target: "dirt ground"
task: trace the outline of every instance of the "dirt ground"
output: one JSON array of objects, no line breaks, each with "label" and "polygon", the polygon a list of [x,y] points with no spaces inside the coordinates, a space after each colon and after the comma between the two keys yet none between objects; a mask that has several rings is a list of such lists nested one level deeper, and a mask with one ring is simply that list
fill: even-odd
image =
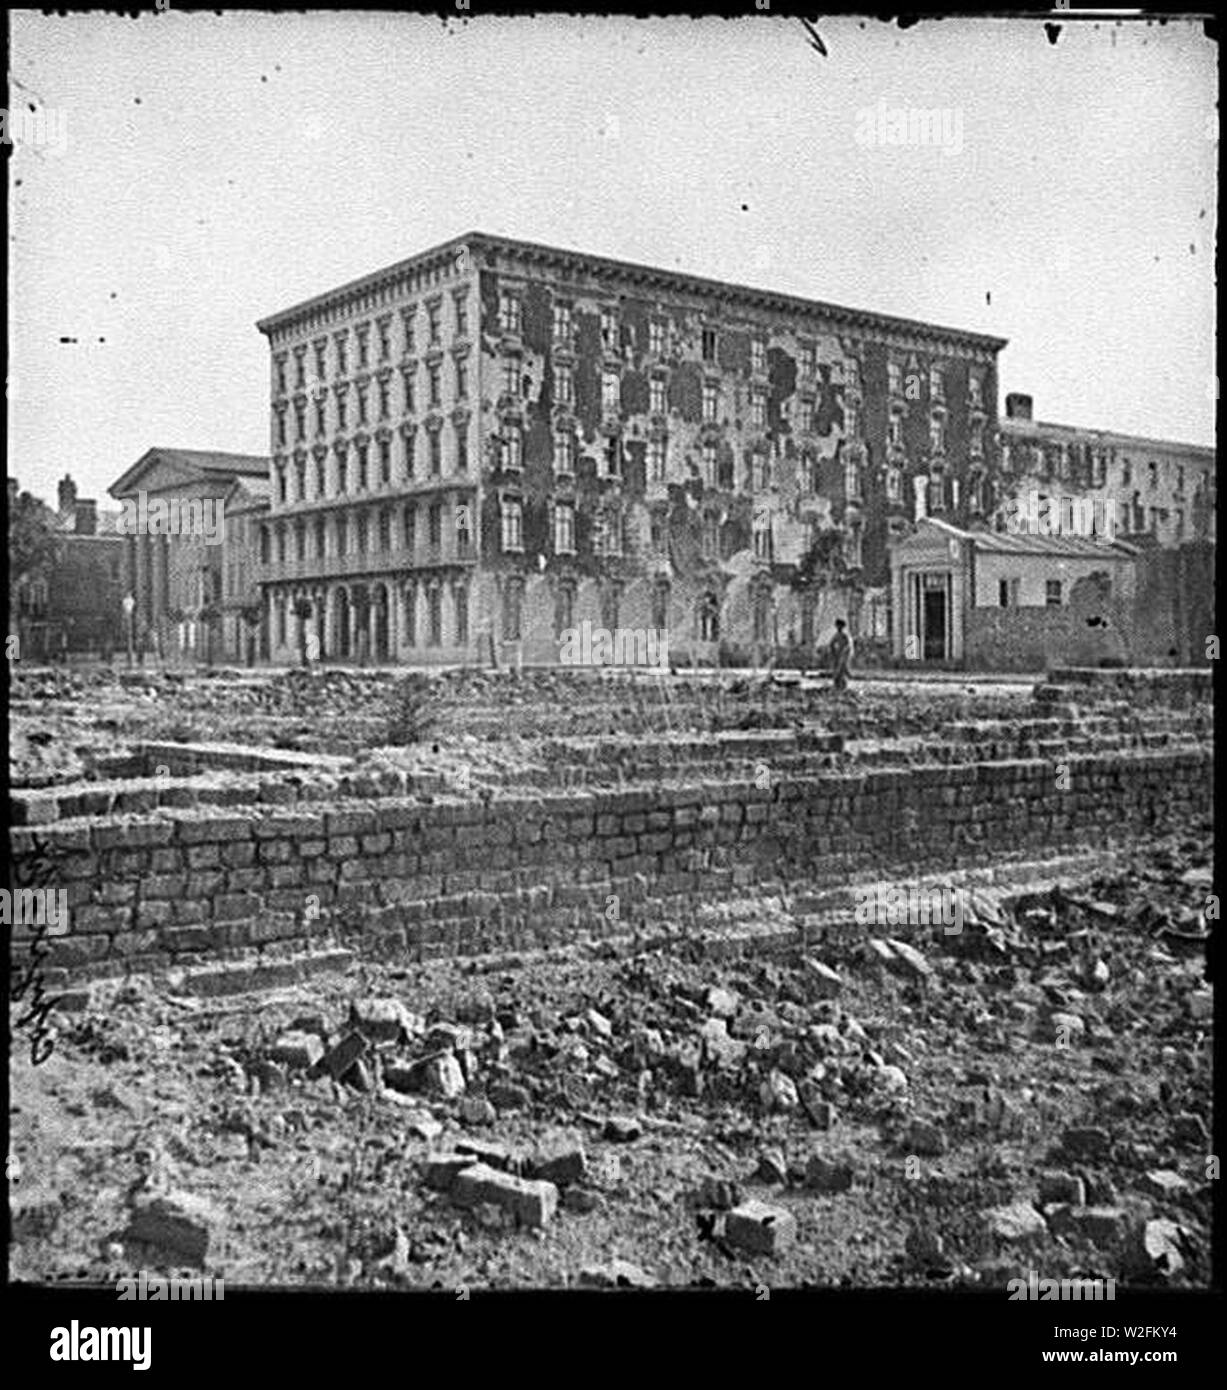
[{"label": "dirt ground", "polygon": [[[924,925],[834,929],[807,951],[723,958],[714,948],[577,949],[561,956],[394,968],[365,963],[276,994],[200,999],[142,981],[99,985],[58,1011],[55,1053],[36,1067],[20,1034],[12,1041],[9,1179],[13,1224],[10,1277],[38,1281],[202,1268],[234,1285],[545,1287],[646,1282],[661,1286],[996,1286],[1027,1272],[1199,1287],[1209,1280],[1212,1001],[1203,915],[1211,878],[1209,829],[1197,826],[1181,841],[1141,847],[1130,864],[1074,892],[997,895],[959,935]],[[554,1174],[560,1202],[539,1228],[494,1201],[458,1206],[455,1193],[427,1186],[430,1158],[475,1143],[492,1166]],[[796,1240],[772,1255],[730,1237],[728,1208],[753,1197],[793,1216]],[[338,1080],[306,1070],[319,1053],[348,1037],[355,1006],[362,1059]],[[175,1215],[151,1242],[133,1214],[158,1196]],[[901,939],[916,950],[882,956],[870,937]],[[435,1162],[430,1180],[446,1188],[448,1165]]]}]

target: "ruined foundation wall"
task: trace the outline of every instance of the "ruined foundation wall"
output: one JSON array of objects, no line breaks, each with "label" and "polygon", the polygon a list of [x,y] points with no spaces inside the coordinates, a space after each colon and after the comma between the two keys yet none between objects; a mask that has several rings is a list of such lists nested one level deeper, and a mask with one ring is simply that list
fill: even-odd
[{"label": "ruined foundation wall", "polygon": [[[383,800],[301,814],[264,809],[166,812],[140,819],[72,820],[10,831],[18,878],[68,890],[69,933],[44,939],[46,968],[93,976],[195,962],[276,943],[297,947],[329,941],[422,958],[549,946],[624,931],[646,919],[692,920],[696,903],[783,884],[836,886],[854,872],[913,873],[985,863],[994,845],[1028,855],[1184,827],[1211,810],[1212,752],[1195,750],[1068,758],[1069,789],[1058,789],[1058,765],[1046,760],[1002,761],[805,777],[766,787],[739,781],[511,798],[489,802]],[[13,928],[15,956],[29,954],[31,927]]]}]

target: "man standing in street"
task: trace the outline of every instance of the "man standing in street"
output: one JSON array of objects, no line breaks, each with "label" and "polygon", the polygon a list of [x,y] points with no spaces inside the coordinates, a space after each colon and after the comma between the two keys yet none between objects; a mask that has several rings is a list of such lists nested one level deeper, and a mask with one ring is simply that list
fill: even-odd
[{"label": "man standing in street", "polygon": [[833,689],[838,690],[846,689],[849,676],[849,668],[853,647],[852,641],[846,630],[846,623],[842,618],[836,621],[836,632],[829,645],[833,668]]}]

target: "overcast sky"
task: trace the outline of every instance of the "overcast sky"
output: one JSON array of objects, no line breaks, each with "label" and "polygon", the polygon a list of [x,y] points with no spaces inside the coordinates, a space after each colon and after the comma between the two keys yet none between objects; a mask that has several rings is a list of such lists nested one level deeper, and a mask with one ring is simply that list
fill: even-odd
[{"label": "overcast sky", "polygon": [[[9,474],[48,499],[66,470],[97,497],[150,445],[267,452],[268,362],[256,319],[474,228],[1009,337],[1000,388],[1033,394],[1038,418],[1213,444],[1217,98],[1215,51],[1198,24],[1065,24],[1054,47],[1039,22],[931,21],[903,33],[879,20],[823,19],[824,58],[797,22],[753,13],[743,21],[570,18],[457,20],[365,15],[177,14],[12,17],[14,96],[63,114],[64,148],[18,148],[10,165]],[[858,112],[902,108],[946,109],[949,148],[858,143]]]}]

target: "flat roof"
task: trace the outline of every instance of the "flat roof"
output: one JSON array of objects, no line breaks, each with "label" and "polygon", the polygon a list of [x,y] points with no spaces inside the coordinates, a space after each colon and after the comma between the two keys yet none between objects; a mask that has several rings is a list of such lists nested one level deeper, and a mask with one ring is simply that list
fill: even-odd
[{"label": "flat roof", "polygon": [[1094,427],[1078,426],[1003,416],[997,419],[999,428],[1022,433],[1048,434],[1053,436],[1080,439],[1091,438],[1099,441],[1126,444],[1137,447],[1161,449],[1174,449],[1205,454],[1209,460],[1217,454],[1215,446],[1200,445],[1178,440],[1167,440]]},{"label": "flat roof", "polygon": [[697,294],[733,296],[766,302],[787,312],[822,313],[828,316],[913,334],[954,338],[999,352],[1009,340],[970,331],[811,299],[762,288],[703,277],[676,270],[605,257],[586,252],[472,231],[256,321],[256,326],[263,334],[309,311],[368,288],[413,268],[417,264],[465,246],[522,255],[578,261],[594,270],[634,279],[665,278]]}]

